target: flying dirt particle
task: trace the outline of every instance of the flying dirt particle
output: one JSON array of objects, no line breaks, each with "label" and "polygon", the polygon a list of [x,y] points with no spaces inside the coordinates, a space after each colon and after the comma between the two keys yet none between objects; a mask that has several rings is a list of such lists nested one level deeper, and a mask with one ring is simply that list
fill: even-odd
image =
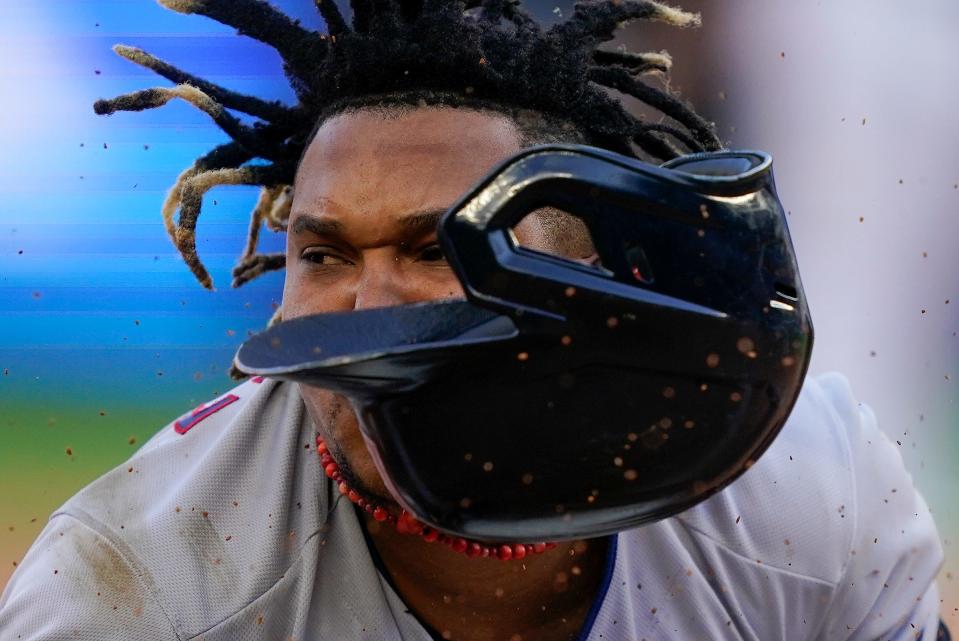
[{"label": "flying dirt particle", "polygon": [[128,444],[131,445],[132,445],[136,444],[137,440],[135,436],[131,435],[128,440]]},{"label": "flying dirt particle", "polygon": [[73,456],[73,451],[71,447],[66,447],[65,450],[66,455],[69,456]]}]

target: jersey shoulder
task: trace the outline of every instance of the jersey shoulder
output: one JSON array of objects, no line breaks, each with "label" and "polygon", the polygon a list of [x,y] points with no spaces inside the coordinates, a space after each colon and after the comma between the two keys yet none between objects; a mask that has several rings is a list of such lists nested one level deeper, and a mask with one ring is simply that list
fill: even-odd
[{"label": "jersey shoulder", "polygon": [[[84,488],[53,514],[46,534],[33,545],[30,565],[41,567],[57,556],[59,563],[87,567],[82,550],[102,550],[137,577],[137,586],[148,586],[147,595],[167,614],[179,636],[190,637],[247,606],[288,574],[327,513],[328,496],[313,442],[313,428],[295,386],[267,379],[250,380],[176,418],[148,441],[133,457]],[[87,596],[107,592],[111,572],[86,571]],[[17,574],[37,576],[24,560]],[[45,573],[44,584],[29,589],[47,590]]]},{"label": "jersey shoulder", "polygon": [[860,429],[858,409],[847,380],[841,374],[828,374],[817,377],[807,376],[793,410],[776,439],[754,465],[732,484],[706,501],[679,515],[677,519],[690,530],[749,560],[829,583],[837,583],[851,547],[855,518],[855,485],[851,434]]}]

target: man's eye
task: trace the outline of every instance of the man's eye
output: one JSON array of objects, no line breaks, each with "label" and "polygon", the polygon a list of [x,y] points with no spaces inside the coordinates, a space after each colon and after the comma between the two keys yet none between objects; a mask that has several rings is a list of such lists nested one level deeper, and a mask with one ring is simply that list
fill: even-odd
[{"label": "man's eye", "polygon": [[335,254],[330,253],[321,249],[306,250],[301,256],[302,260],[318,265],[337,265],[348,264],[348,261],[344,258]]},{"label": "man's eye", "polygon": [[420,260],[424,262],[443,262],[447,261],[439,244],[435,243],[424,248],[420,253]]}]

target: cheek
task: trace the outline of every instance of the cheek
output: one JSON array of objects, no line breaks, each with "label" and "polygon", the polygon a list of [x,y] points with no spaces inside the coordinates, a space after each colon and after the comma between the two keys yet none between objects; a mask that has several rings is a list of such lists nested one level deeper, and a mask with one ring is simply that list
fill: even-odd
[{"label": "cheek", "polygon": [[297,264],[295,257],[287,253],[287,263],[282,300],[283,318],[287,320],[307,315],[347,310],[352,309],[352,299],[341,279],[319,279]]},{"label": "cheek", "polygon": [[465,292],[460,282],[451,269],[435,270],[438,273],[428,274],[420,279],[419,294],[418,298],[422,300],[444,299],[451,298],[465,298]]}]

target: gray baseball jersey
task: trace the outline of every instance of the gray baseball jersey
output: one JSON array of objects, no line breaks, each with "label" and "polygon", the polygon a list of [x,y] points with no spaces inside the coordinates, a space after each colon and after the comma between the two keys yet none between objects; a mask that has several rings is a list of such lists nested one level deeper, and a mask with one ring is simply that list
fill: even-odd
[{"label": "gray baseball jersey", "polygon": [[[429,634],[376,567],[352,504],[339,498],[324,475],[313,445],[315,432],[295,385],[256,378],[177,420],[150,440],[127,462],[92,483],[55,512],[0,596],[0,641],[94,640],[153,641],[200,639],[207,641],[430,640]],[[659,640],[935,639],[939,601],[934,579],[943,557],[930,512],[904,469],[898,450],[879,430],[870,408],[855,402],[846,380],[839,374],[807,378],[796,407],[777,440],[752,468],[725,490],[678,516],[616,535],[609,547],[606,577],[579,638],[584,641]]]}]

